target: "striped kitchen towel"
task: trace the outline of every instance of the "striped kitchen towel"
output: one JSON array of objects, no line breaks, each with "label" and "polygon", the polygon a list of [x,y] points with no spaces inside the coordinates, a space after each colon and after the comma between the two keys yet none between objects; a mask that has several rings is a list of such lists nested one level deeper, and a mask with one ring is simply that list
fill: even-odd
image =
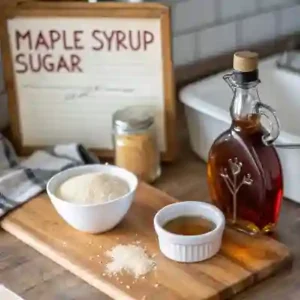
[{"label": "striped kitchen towel", "polygon": [[25,160],[20,160],[17,156],[14,149],[11,144],[4,136],[0,134],[0,217],[45,190],[47,182],[52,176],[61,171],[78,165],[99,163],[97,157],[90,153],[81,145],[77,144],[59,145],[43,150],[37,151]]}]

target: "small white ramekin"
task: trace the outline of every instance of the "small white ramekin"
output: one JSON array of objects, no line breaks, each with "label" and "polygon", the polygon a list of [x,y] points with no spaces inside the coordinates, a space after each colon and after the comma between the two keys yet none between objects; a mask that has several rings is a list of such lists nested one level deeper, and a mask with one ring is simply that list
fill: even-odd
[{"label": "small white ramekin", "polygon": [[[218,252],[221,246],[222,238],[225,225],[225,219],[223,213],[216,207],[207,203],[195,201],[187,201],[185,202],[176,203],[166,206],[159,211],[158,211],[154,218],[154,224],[155,230],[158,236],[160,251],[167,257],[175,261],[189,263],[202,261],[212,257]],[[199,216],[207,219],[211,221],[216,225],[213,230],[205,234],[188,236],[174,234],[166,231],[163,227],[167,222],[181,216]]]}]

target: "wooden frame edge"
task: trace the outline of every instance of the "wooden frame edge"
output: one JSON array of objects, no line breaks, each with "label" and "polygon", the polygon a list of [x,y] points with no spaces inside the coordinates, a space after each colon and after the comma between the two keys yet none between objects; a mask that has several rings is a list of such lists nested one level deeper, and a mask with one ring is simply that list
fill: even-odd
[{"label": "wooden frame edge", "polygon": [[[19,108],[17,92],[15,88],[16,82],[13,70],[13,62],[11,53],[7,22],[8,20],[18,16],[26,17],[37,16],[42,12],[42,16],[64,16],[70,18],[78,16],[85,17],[89,17],[82,14],[82,9],[92,11],[91,17],[97,16],[104,17],[111,16],[111,9],[117,9],[116,17],[131,18],[135,17],[152,18],[157,18],[160,20],[162,55],[163,80],[164,92],[165,122],[164,126],[166,143],[166,151],[161,153],[162,161],[169,162],[173,161],[176,157],[178,145],[176,135],[176,110],[175,87],[173,72],[171,45],[171,39],[170,10],[168,6],[156,3],[126,3],[126,10],[123,3],[97,3],[75,2],[42,2],[28,1],[6,6],[7,10],[2,21],[3,25],[2,40],[4,41],[2,47],[2,55],[4,63],[4,75],[8,96],[9,110],[10,118],[14,120],[11,124],[11,138],[17,152],[21,155],[30,155],[34,150],[47,147],[48,146],[22,146],[22,136],[19,115]],[[113,150],[88,148],[103,158],[113,157]],[[72,8],[77,10],[71,13],[65,10]],[[104,9],[100,13],[95,7]],[[138,17],[134,12],[139,11]],[[129,13],[124,15],[125,10]],[[59,8],[59,13],[56,12]],[[167,38],[162,37],[167,36]]]},{"label": "wooden frame edge", "polygon": [[[10,137],[13,144],[17,152],[20,153],[22,149],[21,144],[21,136],[22,138],[20,123],[18,115],[19,115],[19,108],[18,101],[17,92],[15,88],[16,82],[13,70],[13,62],[11,54],[11,50],[8,32],[8,26],[7,21],[8,19],[4,11],[4,15],[1,21],[2,25],[1,40],[1,50],[3,66],[3,71],[5,83],[6,88],[8,97],[8,108],[10,119]],[[8,7],[8,13],[10,14],[13,8],[10,4]]]},{"label": "wooden frame edge", "polygon": [[171,29],[170,16],[169,11],[162,14],[161,25],[161,32],[165,33],[167,37],[166,39],[162,39],[163,70],[164,82],[164,88],[165,110],[166,114],[165,119],[165,132],[167,139],[167,145],[168,152],[164,160],[168,161],[169,160],[171,161],[177,158],[178,141],[177,143],[176,128],[177,121],[176,110],[175,87],[173,68],[172,53],[172,47],[170,43],[167,42],[171,40]]}]

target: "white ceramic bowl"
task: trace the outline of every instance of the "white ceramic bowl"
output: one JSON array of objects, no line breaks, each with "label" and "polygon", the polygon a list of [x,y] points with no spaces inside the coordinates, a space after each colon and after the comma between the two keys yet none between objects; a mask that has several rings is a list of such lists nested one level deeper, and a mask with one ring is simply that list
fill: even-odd
[{"label": "white ceramic bowl", "polygon": [[[137,177],[124,169],[110,165],[95,164],[93,165],[88,165],[71,168],[57,174],[50,179],[47,185],[47,191],[52,203],[60,216],[70,225],[76,229],[84,232],[95,233],[99,233],[107,231],[116,226],[124,217],[128,211],[133,201],[138,183]],[[116,176],[126,181],[129,187],[129,192],[125,195],[109,202],[97,204],[76,204],[57,198],[55,194],[59,186],[65,181],[72,177],[93,172],[102,172]]]},{"label": "white ceramic bowl", "polygon": [[[187,262],[189,263],[203,261],[215,255],[219,250],[221,246],[222,238],[225,225],[225,219],[223,213],[216,207],[207,203],[195,201],[188,201],[186,202],[175,203],[164,207],[155,215],[154,222],[154,226],[158,237],[160,250],[166,257],[179,262]],[[198,216],[203,217],[213,222],[217,226],[211,231],[201,235],[194,235],[190,236],[174,234],[165,230],[163,227],[167,222],[181,216]]]}]

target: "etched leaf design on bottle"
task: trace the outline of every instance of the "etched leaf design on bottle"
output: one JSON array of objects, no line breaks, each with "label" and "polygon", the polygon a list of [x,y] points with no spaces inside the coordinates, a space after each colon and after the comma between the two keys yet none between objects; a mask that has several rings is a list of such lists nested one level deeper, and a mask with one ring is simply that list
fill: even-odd
[{"label": "etched leaf design on bottle", "polygon": [[235,223],[237,219],[237,195],[240,188],[244,185],[252,185],[253,181],[250,174],[249,173],[243,176],[243,177],[238,183],[238,176],[241,172],[243,166],[242,162],[239,161],[237,157],[233,158],[235,159],[229,159],[228,162],[229,168],[231,175],[232,176],[229,175],[228,170],[227,168],[222,168],[220,174],[220,175],[224,180],[229,190],[232,195],[233,207],[233,215],[232,219],[233,223]]}]

